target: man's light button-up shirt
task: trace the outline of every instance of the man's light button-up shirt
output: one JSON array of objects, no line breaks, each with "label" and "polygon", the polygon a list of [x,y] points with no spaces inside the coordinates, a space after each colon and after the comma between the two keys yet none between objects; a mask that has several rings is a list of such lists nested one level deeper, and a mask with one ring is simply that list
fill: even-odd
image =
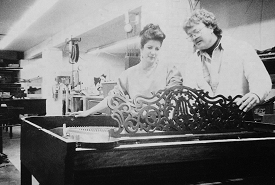
[{"label": "man's light button-up shirt", "polygon": [[219,83],[219,74],[222,61],[222,54],[223,50],[221,46],[221,44],[219,44],[213,51],[212,55],[212,59],[207,52],[199,52],[200,56],[201,55],[203,70],[204,77],[211,87],[212,90],[215,96],[215,93]]}]

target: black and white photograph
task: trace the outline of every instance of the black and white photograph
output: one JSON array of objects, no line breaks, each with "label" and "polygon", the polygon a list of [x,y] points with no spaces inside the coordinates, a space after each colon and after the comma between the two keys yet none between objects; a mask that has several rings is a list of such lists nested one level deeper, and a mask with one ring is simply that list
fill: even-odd
[{"label": "black and white photograph", "polygon": [[111,184],[126,185],[271,185],[275,184],[275,13],[275,1],[271,0],[0,0],[0,185],[107,185]]}]

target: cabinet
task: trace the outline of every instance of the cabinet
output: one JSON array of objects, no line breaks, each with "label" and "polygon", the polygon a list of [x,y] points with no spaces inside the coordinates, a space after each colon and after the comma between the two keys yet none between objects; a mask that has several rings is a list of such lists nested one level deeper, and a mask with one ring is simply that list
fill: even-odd
[{"label": "cabinet", "polygon": [[[100,99],[89,99],[87,103],[88,110],[89,109],[93,107],[102,101],[104,99],[98,100]],[[99,112],[99,113],[103,113],[107,115],[110,115],[111,113],[111,111],[109,107],[108,107],[104,109]]]},{"label": "cabinet", "polygon": [[20,66],[20,59],[23,59],[23,54],[22,52],[10,51],[2,51],[4,50],[0,51],[0,98],[9,98],[13,96],[17,98],[20,98],[24,96],[24,92],[22,92],[20,83],[20,70],[22,69]]},{"label": "cabinet", "polygon": [[274,101],[275,99],[275,66],[274,68],[275,62],[275,47],[262,51],[257,51],[258,54],[266,68],[271,78],[272,82],[272,89],[270,93],[266,99],[266,102],[257,106],[253,108],[253,117],[254,121],[256,121],[261,122],[265,114],[273,114],[275,109]]},{"label": "cabinet", "polygon": [[109,92],[114,88],[117,83],[118,82],[112,81],[114,82],[102,82],[102,86],[103,96],[104,98],[107,97]]},{"label": "cabinet", "polygon": [[[86,110],[91,108],[95,106],[99,103],[106,97],[107,97],[110,90],[112,90],[117,83],[115,82],[102,82],[102,85],[103,95],[99,96],[84,96],[81,98],[82,102],[82,105],[83,109],[81,110]],[[111,113],[111,111],[109,107],[108,107],[99,112],[99,113],[103,113],[107,115],[110,115]],[[76,103],[72,103],[75,105],[76,105]],[[73,113],[75,111],[74,109]]]},{"label": "cabinet", "polygon": [[274,90],[275,88],[275,66],[274,68],[275,62],[275,47],[262,51],[259,51],[257,52],[259,56],[264,64],[267,70],[271,77],[273,86],[272,87]]},{"label": "cabinet", "polygon": [[275,74],[274,61],[275,63],[275,50],[272,52],[271,52],[263,54],[259,54],[259,56],[263,62],[266,67],[266,68],[270,75],[271,74]]}]

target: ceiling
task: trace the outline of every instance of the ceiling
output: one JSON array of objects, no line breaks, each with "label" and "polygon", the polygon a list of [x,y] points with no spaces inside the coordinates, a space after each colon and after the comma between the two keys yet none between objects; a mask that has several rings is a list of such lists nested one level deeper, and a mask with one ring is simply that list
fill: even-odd
[{"label": "ceiling", "polygon": [[[76,22],[85,18],[89,14],[113,2],[115,0],[59,0],[52,9],[51,9],[31,26],[21,35],[10,44],[5,50],[22,51],[26,51],[59,32],[64,28],[68,27]],[[82,52],[87,52],[102,46],[110,44],[122,39],[127,38],[127,36],[124,30],[124,15],[115,18],[107,24],[106,23],[92,30],[86,32],[78,36],[82,39],[79,43],[79,47]],[[7,34],[11,26],[20,19],[20,18],[35,1],[36,0],[0,0],[0,34]],[[5,35],[0,35],[0,41],[2,37]],[[116,52],[122,52],[121,50]]]}]

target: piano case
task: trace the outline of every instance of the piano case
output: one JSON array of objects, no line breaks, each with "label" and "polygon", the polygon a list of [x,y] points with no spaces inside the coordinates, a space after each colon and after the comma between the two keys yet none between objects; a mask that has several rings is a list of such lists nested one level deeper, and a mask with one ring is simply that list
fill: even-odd
[{"label": "piano case", "polygon": [[275,140],[274,127],[273,123],[249,122],[244,120],[245,114],[239,110],[234,101],[237,97],[230,97],[226,98],[222,96],[210,97],[204,92],[182,86],[180,87],[173,87],[164,91],[160,91],[152,97],[137,97],[132,101],[117,94],[110,97],[108,104],[112,111],[112,116],[90,116],[83,118],[77,118],[70,116],[41,116],[24,118],[21,130],[21,184],[31,184],[31,174],[37,179],[40,184],[63,185],[108,184],[139,184],[143,183],[158,184],[173,184],[238,183],[272,182],[275,170]]}]

